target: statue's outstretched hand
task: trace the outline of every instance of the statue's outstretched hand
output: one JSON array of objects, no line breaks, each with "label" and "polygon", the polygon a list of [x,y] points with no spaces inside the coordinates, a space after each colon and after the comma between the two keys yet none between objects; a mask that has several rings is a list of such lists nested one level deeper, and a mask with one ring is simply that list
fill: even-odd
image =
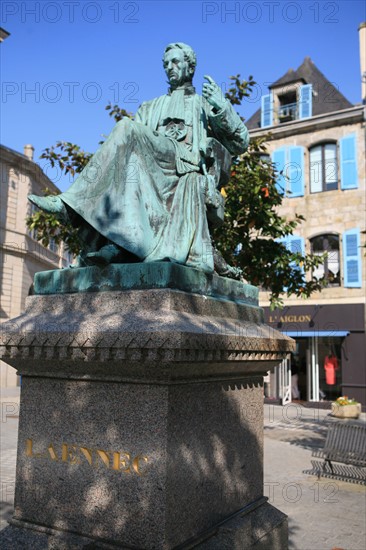
[{"label": "statue's outstretched hand", "polygon": [[221,89],[210,76],[206,75],[204,77],[208,82],[203,83],[203,88],[202,93],[203,97],[213,106],[215,110],[220,111],[224,107],[225,103],[225,99],[223,93]]}]

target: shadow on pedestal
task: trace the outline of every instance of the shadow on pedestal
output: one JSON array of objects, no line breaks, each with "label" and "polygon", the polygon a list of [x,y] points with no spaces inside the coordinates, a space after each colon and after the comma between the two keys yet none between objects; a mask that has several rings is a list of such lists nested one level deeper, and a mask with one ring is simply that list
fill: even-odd
[{"label": "shadow on pedestal", "polygon": [[[287,547],[287,517],[268,504],[263,496],[263,375],[282,360],[293,347],[292,340],[263,324],[263,313],[255,300],[255,288],[236,283],[234,300],[211,296],[174,289],[158,288],[58,294],[29,297],[25,314],[3,325],[1,356],[22,374],[15,505],[15,511],[11,526],[2,532],[3,548],[23,547],[24,540],[34,548],[112,548],[158,549],[199,548],[203,549],[268,548],[282,550]],[[218,281],[222,288],[229,283]]]}]

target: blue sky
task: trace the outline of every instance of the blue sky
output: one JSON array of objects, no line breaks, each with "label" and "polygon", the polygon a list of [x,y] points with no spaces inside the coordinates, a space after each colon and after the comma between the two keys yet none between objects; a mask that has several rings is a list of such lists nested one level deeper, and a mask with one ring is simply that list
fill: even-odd
[{"label": "blue sky", "polygon": [[[261,92],[290,68],[297,68],[308,55],[330,81],[336,84],[350,102],[360,103],[360,77],[358,27],[366,18],[364,2],[356,0],[336,1],[245,1],[241,2],[197,1],[58,0],[28,1],[3,0],[1,8],[1,26],[12,34],[1,45],[2,102],[1,107],[1,143],[21,152],[25,143],[32,143],[35,148],[35,160],[44,165],[38,158],[44,148],[60,140],[75,142],[89,152],[95,151],[102,136],[109,133],[114,123],[103,108],[110,100],[134,113],[141,102],[165,93],[167,85],[161,62],[163,49],[169,42],[182,41],[191,45],[197,53],[198,65],[194,83],[200,93],[204,74],[209,74],[224,87],[230,75],[240,73],[243,78],[251,74],[258,83],[255,96],[237,110],[248,119],[259,106]],[[63,191],[71,182],[47,169],[48,174]]]}]

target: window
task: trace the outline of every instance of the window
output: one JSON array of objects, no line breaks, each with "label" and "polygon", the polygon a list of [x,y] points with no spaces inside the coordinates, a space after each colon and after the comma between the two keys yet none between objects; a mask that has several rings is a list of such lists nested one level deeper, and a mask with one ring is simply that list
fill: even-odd
[{"label": "window", "polygon": [[57,243],[56,242],[56,241],[52,236],[49,241],[49,245],[48,248],[53,252],[56,254],[58,253],[58,248],[59,248]]},{"label": "window", "polygon": [[285,90],[282,88],[274,88],[270,94],[263,95],[261,99],[261,128],[266,127],[281,123],[312,117],[312,97],[313,93],[312,84],[300,84],[299,82],[287,85]]},{"label": "window", "polygon": [[336,143],[326,143],[310,148],[310,191],[313,193],[338,189],[338,176],[337,153],[337,147]]},{"label": "window", "polygon": [[[39,208],[32,203],[30,203],[29,214],[29,216],[33,216],[35,213],[39,211]],[[30,229],[28,228],[27,230],[28,234],[32,239],[37,240],[37,231],[34,229]],[[28,206],[29,208],[29,205]]]},{"label": "window", "polygon": [[278,118],[280,123],[288,122],[289,121],[299,119],[298,112],[297,94],[295,89],[293,92],[288,93],[284,95],[278,96],[279,102]]},{"label": "window", "polygon": [[310,193],[316,193],[326,191],[336,190],[340,187],[343,190],[354,189],[358,188],[357,149],[356,133],[345,136],[339,140],[338,144],[335,142],[324,143],[311,147],[309,153],[310,158],[309,163],[310,171],[309,175],[310,185]]},{"label": "window", "polygon": [[264,163],[271,164],[271,156],[269,154],[261,153],[260,153],[259,157],[263,164]]},{"label": "window", "polygon": [[64,264],[68,267],[72,264],[74,260],[74,256],[69,250],[65,248],[64,251],[64,255],[63,260]]},{"label": "window", "polygon": [[339,238],[337,235],[325,234],[316,237],[310,240],[312,253],[316,256],[321,256],[325,253],[327,253],[323,263],[313,270],[313,276],[318,279],[325,277],[328,286],[340,286],[340,265],[339,242]]}]

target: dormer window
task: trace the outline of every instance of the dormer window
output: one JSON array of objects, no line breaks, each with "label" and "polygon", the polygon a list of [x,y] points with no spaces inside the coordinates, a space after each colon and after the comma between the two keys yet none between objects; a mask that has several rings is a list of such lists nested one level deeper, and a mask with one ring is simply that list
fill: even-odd
[{"label": "dormer window", "polygon": [[265,127],[311,117],[312,115],[312,85],[297,81],[289,85],[273,88],[272,93],[262,96],[261,117],[261,127]]},{"label": "dormer window", "polygon": [[296,120],[298,117],[298,108],[297,95],[295,90],[293,92],[278,96],[279,105],[278,110],[278,117],[279,123],[287,122],[292,120]]}]

